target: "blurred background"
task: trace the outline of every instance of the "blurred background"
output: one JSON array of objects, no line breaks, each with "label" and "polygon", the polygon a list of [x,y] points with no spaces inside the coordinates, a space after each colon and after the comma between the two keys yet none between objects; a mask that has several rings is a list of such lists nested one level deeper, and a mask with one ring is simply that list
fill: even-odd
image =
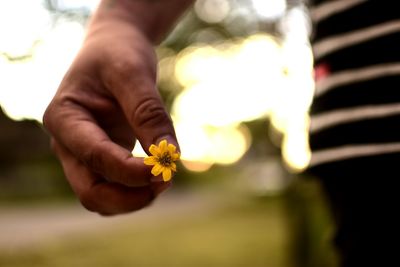
[{"label": "blurred background", "polygon": [[[305,3],[299,0],[198,0],[161,45],[156,48],[159,61],[158,86],[174,121],[182,152],[182,159],[173,188],[159,198],[151,207],[136,213],[106,219],[86,211],[80,206],[64,178],[61,168],[49,148],[49,139],[41,125],[42,115],[81,44],[85,34],[85,26],[99,0],[0,0],[0,266],[270,266],[274,267],[335,266],[336,258],[330,243],[332,230],[329,212],[317,182],[301,173],[306,167],[310,158],[307,140],[308,110],[313,92],[312,67],[313,60],[308,40],[312,31]],[[143,151],[138,144],[132,153],[143,157]]]}]

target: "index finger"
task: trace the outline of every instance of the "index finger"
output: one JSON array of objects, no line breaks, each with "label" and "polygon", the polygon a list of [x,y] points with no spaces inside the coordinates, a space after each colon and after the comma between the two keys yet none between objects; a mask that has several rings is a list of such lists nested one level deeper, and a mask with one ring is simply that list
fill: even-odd
[{"label": "index finger", "polygon": [[45,117],[44,123],[55,139],[64,146],[78,159],[83,163],[91,170],[101,175],[104,179],[128,186],[141,186],[148,185],[152,176],[148,166],[143,165],[143,158],[134,158],[129,150],[113,142],[107,134],[97,124],[90,114],[81,107],[74,103],[70,103],[53,110],[51,105],[45,113],[52,114]]},{"label": "index finger", "polygon": [[137,210],[147,206],[153,201],[159,191],[164,189],[157,188],[153,185],[151,185],[140,187],[127,187],[120,184],[105,181],[92,172],[83,164],[72,155],[66,148],[54,141],[54,147],[56,152],[59,157],[64,169],[68,181],[84,207],[90,211],[97,212],[103,215],[111,215],[125,213]]}]

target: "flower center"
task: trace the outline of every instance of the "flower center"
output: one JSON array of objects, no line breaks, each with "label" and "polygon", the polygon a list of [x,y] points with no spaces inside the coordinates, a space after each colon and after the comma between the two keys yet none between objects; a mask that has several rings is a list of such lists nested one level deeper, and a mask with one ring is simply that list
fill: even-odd
[{"label": "flower center", "polygon": [[172,159],[171,155],[167,152],[166,152],[160,157],[159,158],[158,162],[162,165],[167,167],[171,165],[172,161]]}]

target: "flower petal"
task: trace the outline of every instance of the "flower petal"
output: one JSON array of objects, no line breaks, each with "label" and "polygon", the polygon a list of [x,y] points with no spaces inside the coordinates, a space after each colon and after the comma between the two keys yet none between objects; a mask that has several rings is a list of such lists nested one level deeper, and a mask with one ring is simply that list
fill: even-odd
[{"label": "flower petal", "polygon": [[180,156],[180,154],[178,153],[173,153],[171,156],[172,160],[175,161],[179,160]]},{"label": "flower petal", "polygon": [[175,172],[177,172],[177,167],[175,163],[173,161],[170,166],[171,170]]},{"label": "flower petal", "polygon": [[167,142],[165,139],[161,141],[158,146],[160,153],[163,154],[166,152],[167,152]]},{"label": "flower petal", "polygon": [[154,156],[158,156],[160,155],[160,151],[158,147],[156,145],[152,144],[149,149],[150,153]]},{"label": "flower petal", "polygon": [[163,172],[165,168],[161,164],[157,164],[152,168],[151,172],[154,176],[158,176],[159,175]]},{"label": "flower petal", "polygon": [[162,173],[163,180],[166,182],[170,180],[172,176],[172,173],[170,168],[164,168],[164,169]]},{"label": "flower petal", "polygon": [[176,151],[176,146],[172,144],[168,144],[168,150],[171,155],[175,153]]},{"label": "flower petal", "polygon": [[144,158],[144,164],[147,165],[153,165],[157,164],[157,158],[155,156],[152,156]]}]

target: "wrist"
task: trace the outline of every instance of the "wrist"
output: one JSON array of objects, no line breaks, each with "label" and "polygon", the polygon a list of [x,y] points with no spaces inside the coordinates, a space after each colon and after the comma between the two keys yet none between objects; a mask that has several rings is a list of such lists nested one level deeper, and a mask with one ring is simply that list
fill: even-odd
[{"label": "wrist", "polygon": [[102,0],[92,19],[89,29],[94,28],[99,25],[108,24],[122,24],[133,27],[144,35],[148,40],[154,44],[158,44],[170,30],[179,17],[194,0],[109,0]]}]

